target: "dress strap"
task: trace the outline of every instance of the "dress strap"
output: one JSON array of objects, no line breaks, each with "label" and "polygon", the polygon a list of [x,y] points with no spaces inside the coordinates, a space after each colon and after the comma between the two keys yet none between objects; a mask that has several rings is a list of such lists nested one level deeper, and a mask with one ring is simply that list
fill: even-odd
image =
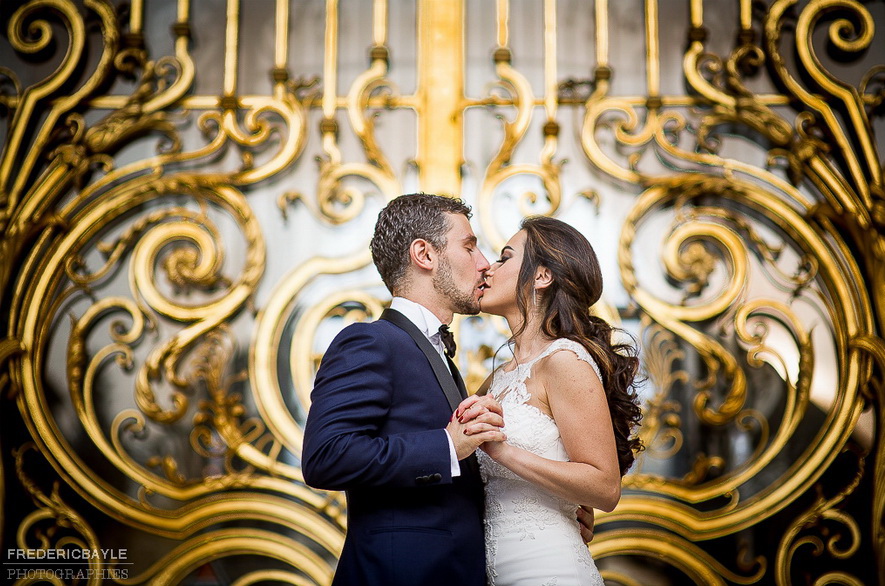
[{"label": "dress strap", "polygon": [[551,343],[545,350],[532,361],[533,363],[560,350],[568,350],[573,352],[579,359],[584,361],[590,365],[601,382],[603,379],[598,365],[585,347],[577,342],[567,338],[558,338]]},{"label": "dress strap", "polygon": [[601,382],[603,380],[598,366],[593,358],[584,346],[579,343],[566,338],[559,338],[550,343],[543,351],[528,362],[517,364],[513,370],[507,371],[502,368],[495,369],[493,376],[493,382],[490,391],[497,400],[501,401],[507,396],[512,394],[514,399],[519,403],[526,403],[531,396],[526,386],[526,381],[530,376],[534,364],[543,358],[561,350],[568,350],[574,353],[577,357],[590,365]]}]

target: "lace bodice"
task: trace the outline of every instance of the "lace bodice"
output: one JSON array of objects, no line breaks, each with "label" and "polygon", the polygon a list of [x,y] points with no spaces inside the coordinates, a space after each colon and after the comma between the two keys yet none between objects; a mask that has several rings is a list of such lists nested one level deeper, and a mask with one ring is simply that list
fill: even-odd
[{"label": "lace bodice", "polygon": [[[578,505],[551,494],[520,477],[478,450],[478,455],[483,479],[486,483],[486,547],[489,585],[498,586],[510,584],[603,585],[602,580],[588,551],[580,536],[575,514]],[[569,339],[557,339],[531,361],[518,365],[511,371],[500,368],[495,372],[489,392],[503,406],[507,443],[552,460],[569,461],[556,423],[551,417],[530,403],[531,395],[526,384],[534,364],[557,351],[568,350],[590,365],[602,380],[597,365],[584,347]]]}]

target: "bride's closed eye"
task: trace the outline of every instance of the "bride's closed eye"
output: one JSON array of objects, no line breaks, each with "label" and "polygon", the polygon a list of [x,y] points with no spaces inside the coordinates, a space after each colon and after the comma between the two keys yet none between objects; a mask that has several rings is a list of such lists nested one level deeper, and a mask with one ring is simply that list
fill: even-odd
[{"label": "bride's closed eye", "polygon": [[502,264],[512,257],[505,256],[508,252],[512,254],[513,249],[509,246],[505,246],[502,250],[501,255],[499,259],[494,262]]}]

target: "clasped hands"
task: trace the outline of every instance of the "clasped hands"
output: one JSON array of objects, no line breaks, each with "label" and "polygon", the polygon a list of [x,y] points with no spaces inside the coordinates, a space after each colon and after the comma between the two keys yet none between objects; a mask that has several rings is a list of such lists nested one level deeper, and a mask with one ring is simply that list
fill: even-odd
[{"label": "clasped hands", "polygon": [[[490,456],[495,457],[496,444],[501,444],[507,439],[502,429],[504,425],[503,410],[498,402],[489,395],[472,395],[460,403],[446,428],[452,440],[459,460],[466,458],[481,446]],[[594,510],[590,507],[582,506],[577,509],[576,515],[583,541],[588,544],[593,538],[595,522]]]},{"label": "clasped hands", "polygon": [[462,460],[470,455],[481,445],[486,442],[502,442],[507,438],[502,430],[504,425],[503,411],[500,405],[493,397],[486,395],[481,396],[473,395],[461,402],[452,417],[446,429],[452,439],[458,460]]}]

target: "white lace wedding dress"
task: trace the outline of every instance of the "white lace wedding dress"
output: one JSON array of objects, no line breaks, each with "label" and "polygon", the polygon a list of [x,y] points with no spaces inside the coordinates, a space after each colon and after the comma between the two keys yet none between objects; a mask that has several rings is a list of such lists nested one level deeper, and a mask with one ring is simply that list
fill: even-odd
[{"label": "white lace wedding dress", "polygon": [[[603,586],[603,581],[589,552],[581,537],[576,517],[577,505],[566,501],[521,478],[489,457],[481,450],[477,450],[483,479],[486,483],[485,533],[488,581],[491,586]],[[554,419],[528,403],[530,397],[526,384],[534,363],[558,350],[569,350],[591,365],[599,376],[599,369],[585,348],[576,342],[566,339],[557,339],[532,361],[519,365],[510,373],[501,368],[496,372],[489,391],[501,404],[504,410],[505,428],[508,443],[552,460],[569,461]]]}]

